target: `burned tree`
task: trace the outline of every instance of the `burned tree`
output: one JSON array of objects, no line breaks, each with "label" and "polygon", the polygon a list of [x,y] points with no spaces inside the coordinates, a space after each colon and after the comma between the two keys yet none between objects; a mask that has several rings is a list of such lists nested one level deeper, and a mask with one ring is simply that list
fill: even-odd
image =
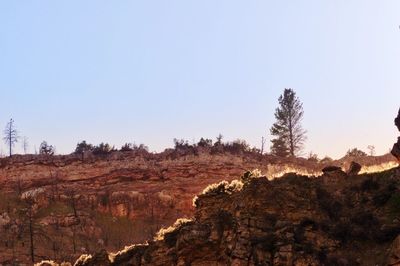
[{"label": "burned tree", "polygon": [[14,122],[15,121],[11,118],[9,122],[8,122],[4,131],[4,135],[3,139],[5,142],[9,147],[9,156],[11,157],[12,155],[13,147],[18,141],[18,132],[16,129]]}]

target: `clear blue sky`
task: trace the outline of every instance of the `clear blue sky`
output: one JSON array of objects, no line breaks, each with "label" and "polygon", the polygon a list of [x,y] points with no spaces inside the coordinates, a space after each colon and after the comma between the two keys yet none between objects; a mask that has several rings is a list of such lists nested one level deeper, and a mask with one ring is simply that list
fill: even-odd
[{"label": "clear blue sky", "polygon": [[[153,152],[172,145],[172,138],[198,139],[203,136],[213,138],[222,132],[226,140],[241,138],[259,147],[262,135],[270,139],[269,129],[274,120],[273,112],[277,105],[277,99],[285,87],[293,87],[304,104],[304,126],[308,131],[305,153],[312,151],[322,156],[341,157],[351,146],[366,150],[367,145],[374,144],[379,154],[387,152],[398,135],[392,121],[400,105],[400,0],[374,0],[236,1],[232,0],[176,1],[126,1],[76,0],[62,1],[44,0],[40,1],[1,1],[0,6],[0,126],[4,127],[10,117],[14,118],[21,135],[29,138],[31,153],[43,139],[56,146],[59,153],[70,153],[78,141],[84,140],[96,144],[103,141],[119,146],[125,142],[146,143]],[[5,154],[7,147],[2,143],[0,147]]]}]

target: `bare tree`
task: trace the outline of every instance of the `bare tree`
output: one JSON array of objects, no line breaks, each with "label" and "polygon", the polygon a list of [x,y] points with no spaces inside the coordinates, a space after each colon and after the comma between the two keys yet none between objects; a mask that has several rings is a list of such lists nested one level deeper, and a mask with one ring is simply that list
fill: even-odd
[{"label": "bare tree", "polygon": [[4,135],[3,139],[8,146],[9,144],[9,155],[11,158],[12,154],[12,149],[16,142],[17,144],[18,140],[18,132],[15,127],[14,120],[11,118],[9,122],[8,122],[4,131]]},{"label": "bare tree", "polygon": [[368,145],[367,148],[369,150],[369,154],[370,156],[374,156],[375,154],[375,146],[373,145]]},{"label": "bare tree", "polygon": [[262,137],[261,142],[261,148],[260,153],[263,154],[264,153],[264,149],[266,140],[266,138]]},{"label": "bare tree", "polygon": [[24,135],[22,142],[22,147],[25,155],[26,153],[27,155],[27,151],[29,146],[28,138],[25,136]]}]

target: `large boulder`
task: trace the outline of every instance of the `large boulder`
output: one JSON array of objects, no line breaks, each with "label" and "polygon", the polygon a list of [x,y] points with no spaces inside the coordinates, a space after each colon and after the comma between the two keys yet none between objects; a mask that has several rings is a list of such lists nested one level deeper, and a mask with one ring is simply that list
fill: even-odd
[{"label": "large boulder", "polygon": [[338,166],[327,166],[323,168],[322,171],[324,174],[328,174],[329,173],[342,171],[342,168]]},{"label": "large boulder", "polygon": [[347,169],[347,174],[350,176],[354,176],[358,174],[361,171],[362,167],[359,163],[352,161],[350,165],[348,171]]},{"label": "large boulder", "polygon": [[[391,149],[391,154],[395,157],[400,161],[400,138],[399,136],[397,143],[394,144],[392,150]],[[396,126],[400,132],[400,108],[399,111],[398,115],[395,119],[394,121]]]},{"label": "large boulder", "polygon": [[394,144],[392,150],[391,149],[391,154],[395,157],[400,161],[400,138],[399,136],[397,143]]}]

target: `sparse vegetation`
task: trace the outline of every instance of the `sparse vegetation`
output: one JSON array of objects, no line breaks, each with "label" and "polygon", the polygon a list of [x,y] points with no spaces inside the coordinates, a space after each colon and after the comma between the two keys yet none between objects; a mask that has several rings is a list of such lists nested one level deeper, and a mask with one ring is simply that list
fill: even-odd
[{"label": "sparse vegetation", "polygon": [[206,187],[201,194],[204,195],[211,195],[230,194],[240,191],[242,189],[243,185],[242,181],[236,180],[231,181],[233,182],[221,181],[222,182],[216,184],[212,184]]},{"label": "sparse vegetation", "polygon": [[361,150],[360,150],[356,148],[352,148],[354,149],[349,149],[346,154],[347,157],[363,157],[367,156],[367,154]]},{"label": "sparse vegetation", "polygon": [[43,141],[40,145],[39,150],[39,154],[44,155],[54,155],[55,151],[55,150],[54,146],[50,145],[45,141]]},{"label": "sparse vegetation", "polygon": [[98,145],[93,147],[92,153],[95,155],[106,155],[114,151],[114,147],[112,147],[107,143],[101,143]]},{"label": "sparse vegetation", "polygon": [[173,225],[167,228],[163,228],[159,230],[154,239],[156,241],[165,241],[169,247],[171,247],[175,245],[177,238],[177,236],[182,227],[193,223],[193,220],[189,219],[181,218],[176,221]]},{"label": "sparse vegetation", "polygon": [[81,141],[83,142],[78,143],[74,152],[76,154],[84,154],[86,152],[93,151],[93,147],[94,148],[92,144],[89,144],[85,141]]}]

